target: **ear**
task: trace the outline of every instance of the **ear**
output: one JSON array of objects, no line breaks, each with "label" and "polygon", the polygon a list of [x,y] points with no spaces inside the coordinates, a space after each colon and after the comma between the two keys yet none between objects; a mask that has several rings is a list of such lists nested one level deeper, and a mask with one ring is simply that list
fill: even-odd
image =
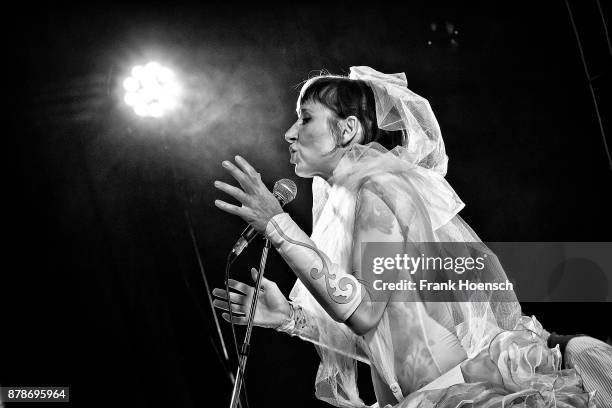
[{"label": "ear", "polygon": [[351,115],[342,121],[341,126],[341,146],[347,146],[353,142],[358,143],[362,135],[361,123],[356,117]]}]

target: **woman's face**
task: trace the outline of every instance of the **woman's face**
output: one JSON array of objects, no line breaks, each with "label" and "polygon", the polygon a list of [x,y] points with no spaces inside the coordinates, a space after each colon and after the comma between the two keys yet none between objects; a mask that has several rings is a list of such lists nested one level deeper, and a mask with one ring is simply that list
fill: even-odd
[{"label": "woman's face", "polygon": [[341,157],[341,149],[334,150],[336,146],[336,140],[330,129],[330,122],[335,113],[319,102],[306,101],[301,106],[300,113],[298,119],[285,134],[285,138],[290,145],[290,163],[295,164],[295,174],[301,177],[306,177],[320,176],[327,179],[331,176],[333,171]]}]

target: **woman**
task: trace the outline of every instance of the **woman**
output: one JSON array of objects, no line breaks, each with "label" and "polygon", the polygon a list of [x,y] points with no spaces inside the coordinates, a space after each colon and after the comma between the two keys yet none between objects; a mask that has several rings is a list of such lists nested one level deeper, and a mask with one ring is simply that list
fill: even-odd
[{"label": "woman", "polygon": [[[241,217],[268,238],[298,277],[288,302],[273,282],[265,278],[254,324],[299,336],[315,344],[322,360],[316,378],[316,397],[336,406],[364,407],[356,386],[356,361],[370,364],[378,407],[457,406],[470,401],[476,406],[593,406],[593,396],[585,391],[575,370],[559,370],[561,356],[558,348],[550,349],[545,344],[546,333],[534,318],[523,317],[513,292],[481,291],[441,300],[424,291],[373,293],[373,278],[361,264],[361,255],[372,242],[400,243],[403,251],[416,255],[424,243],[454,242],[462,253],[488,253],[491,259],[480,279],[486,282],[505,282],[505,273],[493,255],[457,213],[465,206],[444,178],[448,161],[437,121],[427,101],[407,89],[405,74],[383,74],[368,67],[352,67],[350,77],[320,76],[305,82],[297,102],[298,121],[285,134],[297,176],[313,178],[313,231],[310,238],[282,210],[257,173],[244,159],[236,156],[236,165],[227,161],[222,164],[236,179],[243,189],[215,181],[215,186],[243,203],[241,208],[218,200],[214,203],[222,210]],[[253,288],[231,279],[229,285],[239,293],[229,294],[235,323],[245,324]],[[227,292],[215,288],[215,306],[227,311]],[[396,278],[414,282],[415,276],[398,270]]]}]

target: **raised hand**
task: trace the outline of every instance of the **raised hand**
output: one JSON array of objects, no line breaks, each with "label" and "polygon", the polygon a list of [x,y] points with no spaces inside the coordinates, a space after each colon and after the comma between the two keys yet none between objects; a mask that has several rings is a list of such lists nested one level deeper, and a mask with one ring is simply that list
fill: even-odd
[{"label": "raised hand", "polygon": [[[262,327],[275,328],[281,325],[290,316],[290,307],[289,303],[278,287],[275,282],[263,277],[261,282],[260,289],[261,292],[259,296],[254,319],[254,325]],[[235,290],[230,292],[229,296],[231,304],[234,324],[246,325],[254,292],[254,288],[243,283],[229,278],[228,285]],[[216,297],[221,298],[213,300],[213,306],[225,311],[222,315],[223,319],[229,322],[230,318],[228,311],[228,296],[226,290],[215,288],[212,293]],[[255,283],[258,271],[253,267],[251,270],[251,277]]]},{"label": "raised hand", "polygon": [[240,207],[227,203],[221,200],[215,200],[215,205],[222,210],[231,214],[239,216],[244,220],[253,226],[256,231],[260,233],[264,233],[269,220],[274,216],[283,212],[279,202],[273,194],[263,183],[260,175],[246,160],[239,156],[235,157],[238,167],[229,161],[225,161],[221,164],[239,183],[242,189],[220,181],[215,181],[214,186],[232,196],[243,205]]}]

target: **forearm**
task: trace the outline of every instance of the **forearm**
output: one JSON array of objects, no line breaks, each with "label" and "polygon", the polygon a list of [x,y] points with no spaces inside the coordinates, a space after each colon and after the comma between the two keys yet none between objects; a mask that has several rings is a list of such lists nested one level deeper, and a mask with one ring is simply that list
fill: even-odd
[{"label": "forearm", "polygon": [[390,299],[389,293],[378,297],[374,302],[361,283],[371,284],[362,279],[360,254],[364,243],[375,242],[403,242],[404,236],[397,220],[384,202],[368,189],[364,189],[360,195],[356,217],[352,253],[352,269],[361,280],[357,280],[353,274],[332,263],[326,255],[316,247],[315,243],[295,224],[288,214],[284,213],[272,218],[266,227],[266,235],[306,288],[331,318],[338,322],[345,323],[353,333],[360,336],[365,334],[377,326]]},{"label": "forearm", "polygon": [[345,322],[360,304],[361,300],[361,288],[357,279],[339,266],[331,262],[328,256],[317,248],[315,244],[295,223],[288,214],[284,213],[276,216],[271,219],[266,229],[266,236],[291,268],[302,283],[331,318],[338,322]]}]

